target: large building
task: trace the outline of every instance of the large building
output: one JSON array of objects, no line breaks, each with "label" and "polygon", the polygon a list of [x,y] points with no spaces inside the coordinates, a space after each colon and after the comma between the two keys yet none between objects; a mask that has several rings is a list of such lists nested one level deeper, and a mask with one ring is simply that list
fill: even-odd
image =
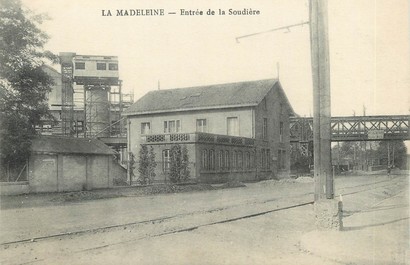
[{"label": "large building", "polygon": [[141,145],[152,146],[157,160],[156,175],[155,181],[165,181],[168,176],[170,161],[170,150],[172,145],[179,144],[187,147],[192,180],[200,182],[224,182],[230,180],[257,180],[283,176],[289,172],[289,116],[295,114],[278,80],[269,79],[264,80],[185,88],[151,91],[132,105],[122,114],[128,117],[128,150],[138,159],[139,152]]}]

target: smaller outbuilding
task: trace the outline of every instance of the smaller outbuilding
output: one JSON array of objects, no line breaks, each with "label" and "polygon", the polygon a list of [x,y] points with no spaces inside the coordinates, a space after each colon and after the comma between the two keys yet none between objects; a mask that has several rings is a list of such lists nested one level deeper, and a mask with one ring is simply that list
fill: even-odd
[{"label": "smaller outbuilding", "polygon": [[115,152],[102,142],[96,139],[80,138],[73,138],[54,136],[41,136],[36,138],[32,142],[32,151],[28,163],[28,176],[29,192],[59,192],[87,190],[105,188],[111,188],[114,184],[114,179],[126,179],[126,170],[115,160]]}]

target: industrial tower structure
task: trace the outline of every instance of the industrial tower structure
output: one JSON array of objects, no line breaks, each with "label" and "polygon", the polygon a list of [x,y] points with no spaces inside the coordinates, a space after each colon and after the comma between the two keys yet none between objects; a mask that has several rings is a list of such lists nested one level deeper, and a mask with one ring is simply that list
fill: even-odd
[{"label": "industrial tower structure", "polygon": [[[60,57],[62,78],[61,97],[62,101],[61,106],[61,133],[66,136],[89,137],[116,137],[125,135],[125,124],[121,119],[121,113],[124,107],[132,103],[132,99],[125,102],[129,104],[123,104],[122,83],[119,78],[118,63],[118,57],[112,56],[76,55],[76,53],[68,52],[61,52]],[[82,109],[84,110],[79,112],[75,110]],[[79,117],[82,113],[83,117]]]}]

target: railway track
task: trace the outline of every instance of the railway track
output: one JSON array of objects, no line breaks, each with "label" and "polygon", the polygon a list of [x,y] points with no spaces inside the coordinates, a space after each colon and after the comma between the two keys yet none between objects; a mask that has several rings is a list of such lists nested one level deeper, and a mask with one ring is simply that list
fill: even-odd
[{"label": "railway track", "polygon": [[[83,236],[105,234],[110,232],[121,233],[125,236],[111,242],[96,243],[92,245],[76,249],[72,249],[71,253],[79,253],[97,250],[120,245],[130,243],[149,238],[154,238],[174,234],[193,231],[200,228],[239,221],[281,211],[284,212],[291,209],[302,207],[306,207],[313,204],[313,192],[309,192],[292,197],[291,204],[288,197],[284,203],[283,198],[272,198],[265,200],[250,200],[243,203],[231,205],[224,207],[218,207],[207,210],[199,211],[195,211],[134,222],[98,227],[91,229],[80,230],[63,233],[42,236],[6,242],[0,244],[4,249],[26,245],[34,246],[30,243],[37,243],[41,249],[41,245],[53,240],[58,244]],[[378,189],[394,188],[402,185],[401,181],[384,180],[375,182],[357,185],[346,185],[339,190],[349,190],[342,196],[352,196],[359,193],[366,192],[373,192]],[[27,263],[42,261],[42,258],[34,260],[27,261]],[[27,264],[23,262],[18,264]],[[128,234],[124,232],[128,230]]]},{"label": "railway track", "polygon": [[[119,228],[161,222],[177,218],[182,218],[188,216],[197,214],[219,212],[238,207],[242,207],[245,205],[264,204],[280,200],[282,198],[273,198],[266,200],[251,200],[244,203],[231,205],[223,207],[219,207],[204,211],[194,211],[187,213],[173,215],[160,217],[147,220],[104,226],[88,229],[72,231],[42,236],[28,238],[0,243],[0,246],[3,246],[21,243],[36,242],[43,240],[68,236],[78,235],[103,231],[105,232]],[[314,200],[305,200],[298,203],[277,208],[241,216],[207,224],[187,228],[177,232],[190,231],[203,226],[207,226],[224,223],[255,217],[269,213],[279,211],[300,207],[313,204]],[[397,185],[389,180],[383,180],[375,182],[357,185],[353,186],[341,187],[340,190],[350,190],[350,192],[343,193],[339,195],[347,196],[362,192],[368,191],[375,188],[382,188],[394,185]],[[313,192],[306,192],[308,193],[301,194],[295,197],[295,198],[313,195]],[[362,188],[357,190],[351,191],[351,189]],[[382,183],[386,185],[378,185]],[[336,197],[340,196],[336,193]],[[367,187],[371,186],[371,188]]]}]

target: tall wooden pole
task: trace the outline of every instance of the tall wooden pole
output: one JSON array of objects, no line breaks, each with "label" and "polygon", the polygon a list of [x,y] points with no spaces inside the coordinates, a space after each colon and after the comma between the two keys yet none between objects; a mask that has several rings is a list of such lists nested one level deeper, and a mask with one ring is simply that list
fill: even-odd
[{"label": "tall wooden pole", "polygon": [[327,0],[310,0],[310,29],[313,90],[314,117],[313,122],[314,146],[314,166],[315,188],[315,201],[323,199],[333,199],[334,195],[333,186],[333,178],[331,168],[331,131],[330,123],[331,119],[330,102],[330,75],[329,54],[328,33]]}]

